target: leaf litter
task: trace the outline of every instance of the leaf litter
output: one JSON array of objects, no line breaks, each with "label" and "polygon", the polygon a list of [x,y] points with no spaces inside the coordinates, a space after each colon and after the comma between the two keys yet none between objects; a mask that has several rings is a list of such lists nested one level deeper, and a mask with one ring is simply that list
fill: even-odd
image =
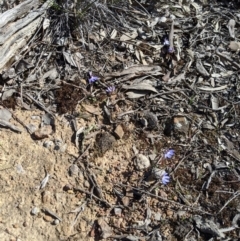
[{"label": "leaf litter", "polygon": [[[1,76],[1,102],[0,119],[2,138],[3,161],[9,153],[10,144],[23,145],[15,135],[28,136],[33,146],[37,144],[40,157],[41,148],[49,153],[50,159],[44,154],[39,163],[31,159],[38,170],[20,155],[17,162],[24,166],[24,177],[20,181],[34,190],[30,180],[41,187],[26,198],[27,215],[35,207],[41,210],[39,216],[44,221],[43,232],[34,234],[40,240],[62,239],[67,240],[203,240],[218,238],[238,239],[239,235],[239,164],[240,160],[239,145],[239,80],[238,1],[221,1],[210,3],[206,1],[104,1],[55,2],[49,5],[45,17],[26,45],[15,53],[15,59],[4,66]],[[2,185],[6,189],[16,168],[8,170],[1,167]],[[11,233],[16,237],[29,238],[15,228],[6,234]],[[9,10],[18,7],[4,4],[2,11],[6,17]],[[11,134],[12,140],[8,139],[9,129],[15,131]],[[36,231],[39,219],[31,228]],[[33,119],[37,111],[39,119]],[[49,197],[41,189],[49,191]],[[47,236],[48,228],[53,232]],[[30,169],[34,178],[29,175]]]}]

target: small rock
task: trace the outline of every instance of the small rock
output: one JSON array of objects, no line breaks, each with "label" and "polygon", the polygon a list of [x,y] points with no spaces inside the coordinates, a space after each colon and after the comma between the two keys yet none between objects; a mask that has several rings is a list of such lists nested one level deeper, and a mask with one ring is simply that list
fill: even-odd
[{"label": "small rock", "polygon": [[53,225],[57,225],[61,222],[57,219],[56,219],[53,221]]},{"label": "small rock", "polygon": [[176,116],[178,117],[174,117],[173,120],[174,130],[179,132],[181,133],[185,133],[186,135],[189,129],[189,123],[186,117],[182,116]]},{"label": "small rock", "polygon": [[123,129],[121,125],[118,125],[115,130],[114,133],[117,137],[117,138],[122,139],[124,135],[124,133]]},{"label": "small rock", "polygon": [[66,143],[60,146],[60,152],[63,153],[65,152],[67,148],[67,144]]},{"label": "small rock", "polygon": [[161,215],[162,217],[161,213],[158,212],[154,214],[154,218],[156,221],[160,221],[161,219]]},{"label": "small rock", "polygon": [[37,207],[33,207],[32,211],[31,209],[31,214],[33,215],[37,215],[40,211],[41,210]]},{"label": "small rock", "polygon": [[122,198],[122,202],[124,206],[129,206],[129,198],[125,196]]},{"label": "small rock", "polygon": [[18,228],[19,226],[17,223],[12,225],[14,229],[15,228]]},{"label": "small rock", "polygon": [[43,219],[47,222],[52,222],[53,220],[54,219],[50,216],[48,215],[44,215],[46,216],[43,216]]},{"label": "small rock", "polygon": [[100,153],[103,154],[107,151],[113,148],[114,144],[115,144],[116,140],[110,133],[106,132],[102,133],[99,133],[96,137],[96,144],[99,149]]},{"label": "small rock", "polygon": [[69,168],[69,175],[72,176],[78,176],[79,172],[79,169],[77,165],[76,164],[72,164]]},{"label": "small rock", "polygon": [[53,141],[45,140],[47,141],[44,141],[43,145],[45,148],[49,148],[53,146],[54,145]]},{"label": "small rock", "polygon": [[32,118],[30,119],[36,120],[40,120],[41,119],[40,116],[34,115],[30,117]]},{"label": "small rock", "polygon": [[100,228],[100,234],[103,239],[106,239],[112,235],[112,231],[110,227],[104,219],[105,218],[99,218],[98,221],[97,221]]},{"label": "small rock", "polygon": [[144,112],[144,117],[147,121],[147,127],[151,129],[154,129],[158,127],[158,119],[156,115],[151,112],[147,111]]},{"label": "small rock", "polygon": [[165,172],[166,171],[158,168],[153,168],[152,170],[152,174],[153,178],[157,179],[161,179],[163,176]]},{"label": "small rock", "polygon": [[62,141],[64,140],[58,139],[55,140],[55,145],[54,150],[62,152],[62,153],[65,152],[66,148],[67,148],[67,144]]},{"label": "small rock", "polygon": [[38,129],[36,125],[32,124],[28,124],[30,125],[27,125],[27,127],[31,133],[32,133],[36,131],[38,130],[36,129]]},{"label": "small rock", "polygon": [[73,187],[69,184],[67,184],[63,187],[63,191],[69,192],[67,191],[72,191]]},{"label": "small rock", "polygon": [[155,154],[150,154],[149,157],[150,161],[152,161],[152,162],[156,159],[157,155]]},{"label": "small rock", "polygon": [[49,191],[44,191],[42,194],[42,201],[44,204],[52,202],[51,201],[51,192]]},{"label": "small rock", "polygon": [[25,220],[23,223],[23,227],[25,227],[29,226],[27,222]]},{"label": "small rock", "polygon": [[137,154],[136,156],[136,160],[135,162],[138,169],[139,170],[145,169],[149,167],[150,165],[150,161],[148,157],[142,154]]},{"label": "small rock", "polygon": [[17,173],[20,174],[24,174],[25,172],[25,171],[20,163],[18,165],[17,163],[16,170],[17,168]]},{"label": "small rock", "polygon": [[122,210],[121,208],[116,208],[118,207],[114,208],[114,211],[115,215],[120,216],[121,216]]},{"label": "small rock", "polygon": [[228,47],[233,51],[239,51],[240,49],[240,43],[235,41],[230,41],[230,43]]},{"label": "small rock", "polygon": [[84,182],[84,186],[85,188],[89,188],[90,186],[89,182],[86,180]]}]

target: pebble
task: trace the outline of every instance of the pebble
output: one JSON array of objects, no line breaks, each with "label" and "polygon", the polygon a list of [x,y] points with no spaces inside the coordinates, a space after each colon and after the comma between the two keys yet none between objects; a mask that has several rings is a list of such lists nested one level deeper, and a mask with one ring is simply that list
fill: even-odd
[{"label": "pebble", "polygon": [[173,118],[173,122],[174,128],[175,131],[179,131],[179,132],[187,134],[187,133],[189,129],[189,123],[186,117],[182,116],[177,116]]},{"label": "pebble", "polygon": [[33,215],[37,215],[40,211],[41,210],[37,207],[33,207],[32,211],[31,209],[31,214]]},{"label": "pebble", "polygon": [[96,144],[99,149],[100,153],[103,154],[107,151],[113,148],[114,144],[115,144],[116,140],[114,137],[114,136],[107,132],[103,132],[105,133],[99,133],[96,137]]},{"label": "pebble", "polygon": [[64,153],[65,152],[67,148],[67,144],[65,143],[64,142],[64,141],[59,138],[54,140],[55,144],[54,150],[59,151],[62,153]]},{"label": "pebble", "polygon": [[27,222],[25,220],[23,223],[23,227],[25,227],[29,226]]},{"label": "pebble", "polygon": [[157,155],[155,154],[151,154],[150,153],[149,158],[152,162],[156,159]]},{"label": "pebble", "polygon": [[40,116],[34,115],[30,117],[32,118],[30,119],[36,120],[40,120],[41,119]]},{"label": "pebble", "polygon": [[101,238],[106,239],[110,237],[110,235],[111,237],[113,233],[111,228],[105,220],[105,219],[101,217],[101,219],[100,217],[97,221],[100,228],[100,234]]},{"label": "pebble", "polygon": [[120,216],[121,216],[122,210],[121,208],[116,208],[118,207],[114,208],[114,211],[115,215]]},{"label": "pebble", "polygon": [[85,188],[89,188],[90,186],[89,182],[86,180],[84,182],[84,186]]},{"label": "pebble", "polygon": [[67,148],[67,144],[66,143],[60,146],[60,152],[63,153],[65,152]]},{"label": "pebble", "polygon": [[18,228],[19,226],[17,223],[12,225],[14,229],[15,228]]},{"label": "pebble", "polygon": [[148,157],[142,154],[137,154],[136,156],[136,160],[135,162],[138,169],[139,170],[145,169],[149,167],[150,165],[150,161]]},{"label": "pebble", "polygon": [[42,194],[42,201],[44,204],[52,202],[51,201],[51,192],[49,191],[44,191]]},{"label": "pebble", "polygon": [[151,112],[147,111],[144,112],[144,117],[147,121],[147,127],[151,129],[154,129],[158,127],[158,119],[156,115]]},{"label": "pebble", "polygon": [[16,170],[17,168],[17,173],[20,174],[24,174],[25,172],[25,171],[20,163],[18,165],[17,163]]},{"label": "pebble", "polygon": [[56,219],[53,221],[53,225],[57,225],[61,222],[57,219]]},{"label": "pebble", "polygon": [[45,142],[44,140],[43,147],[48,148],[52,147],[54,145],[53,141],[46,140]]},{"label": "pebble", "polygon": [[124,196],[122,199],[122,202],[124,206],[129,206],[129,202],[130,202],[128,197]]},{"label": "pebble", "polygon": [[63,188],[64,191],[69,192],[67,191],[72,191],[73,187],[72,188],[71,184],[66,184]]},{"label": "pebble", "polygon": [[32,124],[28,124],[30,125],[27,125],[27,127],[30,131],[32,133],[36,131],[38,130],[36,129],[38,129],[36,125]]},{"label": "pebble", "polygon": [[161,219],[161,215],[162,217],[161,213],[157,212],[158,213],[154,213],[154,218],[156,221],[160,221]]},{"label": "pebble", "polygon": [[123,129],[121,125],[118,125],[115,130],[114,133],[117,137],[117,138],[122,139],[124,135],[124,133]]},{"label": "pebble", "polygon": [[152,171],[152,176],[156,179],[161,179],[163,175],[165,172],[164,170],[157,168],[153,168]]},{"label": "pebble", "polygon": [[78,176],[79,172],[79,169],[77,165],[76,164],[72,164],[69,168],[69,175],[72,176]]},{"label": "pebble", "polygon": [[43,219],[47,222],[52,222],[53,220],[54,219],[50,216],[48,215],[44,215],[46,216],[43,216]]}]

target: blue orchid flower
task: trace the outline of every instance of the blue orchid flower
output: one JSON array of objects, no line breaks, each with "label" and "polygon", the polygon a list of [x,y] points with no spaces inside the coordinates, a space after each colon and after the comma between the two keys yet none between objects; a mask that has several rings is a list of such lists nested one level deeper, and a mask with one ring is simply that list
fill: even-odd
[{"label": "blue orchid flower", "polygon": [[91,76],[88,81],[89,81],[89,84],[91,84],[97,81],[98,79],[99,81],[99,77],[93,76]]},{"label": "blue orchid flower", "polygon": [[165,186],[166,185],[170,182],[170,178],[169,174],[164,171],[163,175],[162,176],[162,182]]},{"label": "blue orchid flower", "polygon": [[165,158],[167,159],[171,159],[173,156],[175,152],[173,149],[171,149],[167,151],[164,155]]},{"label": "blue orchid flower", "polygon": [[111,86],[107,88],[106,92],[109,93],[109,94],[114,92],[115,91],[115,87],[113,86]]}]

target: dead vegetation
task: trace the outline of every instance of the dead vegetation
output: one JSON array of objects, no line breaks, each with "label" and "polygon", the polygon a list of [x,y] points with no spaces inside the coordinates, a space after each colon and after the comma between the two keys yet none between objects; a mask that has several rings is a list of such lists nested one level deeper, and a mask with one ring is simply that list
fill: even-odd
[{"label": "dead vegetation", "polygon": [[[0,122],[3,138],[0,147],[4,156],[9,155],[10,149],[7,137],[8,127],[17,135],[30,135],[34,144],[46,148],[56,159],[51,163],[42,159],[41,176],[37,171],[33,176],[41,185],[37,188],[30,184],[32,192],[22,194],[27,196],[26,207],[20,216],[30,216],[29,222],[37,240],[144,240],[149,241],[172,240],[235,240],[239,238],[240,202],[239,101],[240,96],[239,85],[239,22],[238,1],[146,1],[107,1],[93,0],[89,1],[24,1],[20,3],[4,3],[1,8],[0,29],[5,37],[1,42],[0,51],[3,57],[0,63],[1,81],[1,101]],[[13,223],[0,220],[4,231],[3,240],[20,240],[24,234],[6,226]],[[23,171],[21,163],[13,163],[14,169],[10,173],[1,167],[2,186],[9,184],[12,175],[20,175]],[[6,217],[11,205],[4,206],[3,213]],[[8,200],[4,191],[2,200]],[[172,150],[174,155],[165,155]],[[29,119],[23,119],[27,112]],[[38,232],[38,226],[45,227]],[[33,236],[23,236],[27,240]],[[71,127],[66,130],[65,123]],[[25,179],[23,183],[32,183]],[[36,117],[35,112],[41,110]]]}]

